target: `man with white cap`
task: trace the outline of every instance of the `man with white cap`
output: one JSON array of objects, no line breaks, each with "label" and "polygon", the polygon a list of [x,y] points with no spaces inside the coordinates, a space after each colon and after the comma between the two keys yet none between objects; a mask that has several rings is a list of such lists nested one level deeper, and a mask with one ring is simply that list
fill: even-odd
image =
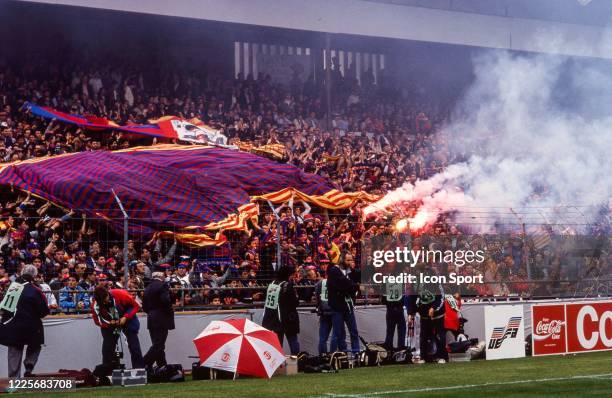
[{"label": "man with white cap", "polygon": [[24,362],[25,368],[24,376],[30,376],[38,359],[44,339],[44,329],[41,319],[50,313],[44,293],[33,283],[38,271],[34,265],[26,265],[23,269],[20,276],[9,287],[0,305],[2,316],[0,324],[0,344],[8,346],[8,378],[21,378],[21,363],[23,355],[24,346],[27,346]]}]

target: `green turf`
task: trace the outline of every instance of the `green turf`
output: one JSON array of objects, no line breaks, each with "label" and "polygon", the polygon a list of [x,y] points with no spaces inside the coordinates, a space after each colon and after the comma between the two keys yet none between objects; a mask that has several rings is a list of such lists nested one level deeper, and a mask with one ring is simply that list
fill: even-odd
[{"label": "green turf", "polygon": [[[491,361],[476,361],[467,363],[391,366],[346,370],[336,374],[303,374],[287,377],[276,377],[270,380],[248,379],[209,381],[191,381],[175,384],[159,384],[140,387],[110,387],[91,389],[81,389],[67,393],[28,394],[28,397],[46,396],[75,398],[82,397],[199,397],[216,398],[264,397],[269,398],[320,397],[346,394],[365,397],[469,397],[539,397],[544,396],[567,397],[612,397],[612,351],[560,357],[544,357]],[[459,386],[469,384],[477,386],[442,390],[420,391],[409,391],[405,390]],[[499,385],[494,383],[525,381],[551,378],[556,380]],[[605,375],[595,379],[579,376]]]}]

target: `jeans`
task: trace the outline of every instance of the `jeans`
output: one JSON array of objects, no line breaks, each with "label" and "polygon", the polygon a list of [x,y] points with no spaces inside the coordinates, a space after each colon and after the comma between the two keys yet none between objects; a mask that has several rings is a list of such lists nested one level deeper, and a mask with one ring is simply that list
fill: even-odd
[{"label": "jeans", "polygon": [[326,314],[320,316],[319,321],[319,337],[318,350],[319,354],[323,354],[328,352],[328,347],[327,343],[332,329],[332,315]]},{"label": "jeans", "polygon": [[397,334],[398,332],[397,341],[397,348],[404,347],[406,344],[406,322],[404,314],[403,306],[387,306],[386,319],[386,335],[384,345],[388,348],[393,348],[393,338],[397,327]]},{"label": "jeans", "polygon": [[165,345],[168,334],[168,329],[149,329],[149,332],[151,339],[152,344],[148,351],[145,355],[143,359],[146,366],[152,366],[155,362],[159,367],[163,366],[167,364],[165,354]]},{"label": "jeans", "polygon": [[[118,365],[115,355],[115,351],[120,335],[114,333],[114,329],[110,328],[101,328],[101,331],[103,339],[102,350],[103,364],[112,367]],[[126,337],[131,358],[132,368],[144,368],[144,363],[143,358],[138,337],[138,332],[128,330],[127,328],[121,330]]]},{"label": "jeans", "polygon": [[341,351],[347,351],[346,334],[344,327],[345,323],[349,331],[351,343],[351,349],[352,353],[357,354],[360,350],[359,336],[354,312],[342,312],[334,311],[332,314],[332,339],[330,347],[330,352]]},{"label": "jeans", "polygon": [[[7,355],[8,361],[8,377],[13,378],[17,378],[21,377],[21,362],[23,355],[24,345],[20,345],[16,346],[8,346],[8,351]],[[27,345],[25,358],[23,362],[25,367],[25,372],[32,372],[37,362],[41,349],[41,345]]]},{"label": "jeans", "polygon": [[282,332],[276,332],[277,335],[279,339],[279,341],[282,347],[283,341],[283,339],[285,336],[289,345],[291,355],[297,355],[300,351],[300,347],[297,334],[291,335],[286,335]]}]

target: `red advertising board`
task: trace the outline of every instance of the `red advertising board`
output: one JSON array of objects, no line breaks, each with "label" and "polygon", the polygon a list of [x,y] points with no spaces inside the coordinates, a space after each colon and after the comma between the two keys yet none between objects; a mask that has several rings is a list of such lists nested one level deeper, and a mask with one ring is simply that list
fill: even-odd
[{"label": "red advertising board", "polygon": [[612,350],[612,301],[595,301],[591,302],[536,305],[532,305],[532,333],[533,355],[545,355],[584,352],[591,351]]},{"label": "red advertising board", "polygon": [[532,327],[533,349],[533,355],[540,355],[561,354],[566,353],[567,349],[566,344],[566,332],[565,309],[565,305],[561,304],[553,305],[536,305],[532,306]]},{"label": "red advertising board", "polygon": [[612,350],[612,301],[606,302],[598,302],[574,304],[566,304],[567,329],[568,333],[568,353],[578,352],[608,350]]}]

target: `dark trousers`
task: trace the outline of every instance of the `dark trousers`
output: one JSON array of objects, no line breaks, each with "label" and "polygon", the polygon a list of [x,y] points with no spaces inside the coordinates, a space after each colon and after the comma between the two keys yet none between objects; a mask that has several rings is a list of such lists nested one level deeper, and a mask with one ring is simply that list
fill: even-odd
[{"label": "dark trousers", "polygon": [[159,367],[167,365],[165,351],[165,345],[168,334],[168,329],[159,329],[149,329],[149,332],[151,339],[152,344],[148,351],[145,355],[143,359],[146,366],[152,366],[155,362]]},{"label": "dark trousers", "polygon": [[[103,336],[102,351],[102,356],[103,364],[112,368],[117,365],[117,361],[115,351],[120,335],[115,333],[113,328],[101,328],[102,338]],[[143,358],[138,337],[138,332],[128,330],[126,327],[120,330],[126,337],[131,358],[132,368],[144,368],[144,363]]]},{"label": "dark trousers", "polygon": [[[420,354],[421,358],[442,359],[448,360],[448,354],[446,350],[446,332],[444,328],[444,317],[437,319],[431,319],[427,317],[421,317],[420,328]],[[431,345],[435,342],[436,347],[435,352],[431,355],[429,355]]]},{"label": "dark trousers", "polygon": [[[23,358],[24,345],[18,345],[16,346],[8,346],[7,359],[8,357],[8,377],[13,378],[17,378],[21,377],[21,362]],[[41,349],[41,345],[27,345],[25,358],[23,361],[25,368],[25,372],[30,373],[32,372],[37,362]]]},{"label": "dark trousers", "polygon": [[397,347],[400,348],[405,346],[406,336],[406,322],[404,314],[403,306],[387,306],[386,319],[386,335],[384,344],[388,348],[393,348],[393,338],[397,328]]},{"label": "dark trousers", "polygon": [[323,354],[328,352],[328,341],[330,334],[332,330],[332,316],[329,314],[320,315],[319,322],[319,337],[318,350],[319,354]]},{"label": "dark trousers", "polygon": [[332,339],[330,347],[330,352],[341,351],[347,351],[345,324],[348,328],[351,342],[351,349],[352,353],[357,354],[360,350],[359,338],[355,316],[354,312],[342,312],[334,311],[332,314]]},{"label": "dark trousers", "polygon": [[277,336],[282,347],[283,343],[283,339],[285,336],[289,345],[291,355],[297,355],[300,351],[300,347],[297,334],[290,335],[286,335],[282,332],[276,332]]}]

